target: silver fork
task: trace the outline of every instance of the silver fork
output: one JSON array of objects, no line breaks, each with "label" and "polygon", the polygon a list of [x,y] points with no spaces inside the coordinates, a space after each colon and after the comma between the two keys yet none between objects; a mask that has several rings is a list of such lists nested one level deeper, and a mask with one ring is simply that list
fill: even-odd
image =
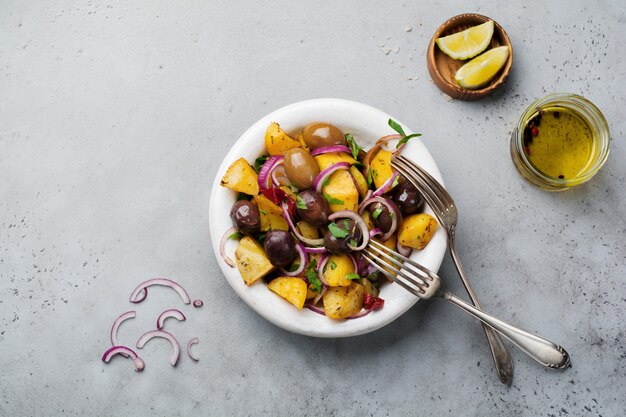
[{"label": "silver fork", "polygon": [[433,298],[444,299],[454,304],[500,333],[536,361],[547,367],[555,369],[565,369],[571,365],[569,354],[559,345],[539,336],[535,335],[511,325],[473,306],[446,290],[439,276],[425,267],[371,239],[370,242],[362,254],[365,259],[378,270],[392,280],[410,292],[422,299],[429,299]]},{"label": "silver fork", "polygon": [[[477,297],[473,290],[461,264],[455,245],[455,236],[458,217],[456,206],[452,198],[442,185],[427,172],[410,160],[400,155],[393,158],[391,163],[394,168],[416,187],[422,194],[446,232],[450,253],[460,277],[472,302],[479,309],[483,309]],[[508,350],[496,332],[490,327],[482,324],[487,338],[499,379],[506,385],[511,385],[513,374],[513,364]]]}]

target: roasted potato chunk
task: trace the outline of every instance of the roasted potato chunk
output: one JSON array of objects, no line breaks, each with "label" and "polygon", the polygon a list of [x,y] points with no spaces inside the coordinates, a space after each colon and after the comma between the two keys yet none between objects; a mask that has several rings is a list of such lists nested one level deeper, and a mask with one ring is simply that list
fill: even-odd
[{"label": "roasted potato chunk", "polygon": [[356,314],[362,309],[365,291],[364,286],[356,282],[352,282],[350,286],[346,287],[329,287],[323,297],[324,309],[325,313],[329,318],[336,319],[344,319]]},{"label": "roasted potato chunk", "polygon": [[290,149],[299,147],[303,147],[301,142],[292,138],[282,130],[278,123],[274,122],[267,127],[265,138],[265,147],[268,153],[273,156],[276,155],[281,155]]},{"label": "roasted potato chunk", "polygon": [[280,230],[288,231],[289,229],[287,222],[283,216],[281,208],[270,200],[263,194],[260,194],[252,198],[257,205],[259,210],[261,222],[261,231]]},{"label": "roasted potato chunk", "polygon": [[352,281],[345,276],[348,274],[354,274],[356,271],[352,261],[348,255],[331,255],[326,263],[324,267],[323,274],[324,278],[330,287],[340,286],[346,287],[351,285]]},{"label": "roasted potato chunk", "polygon": [[432,236],[435,232],[437,228],[437,222],[433,217],[425,213],[411,215],[404,218],[400,226],[398,233],[398,239],[400,244],[420,250],[424,248],[429,242]]},{"label": "roasted potato chunk", "polygon": [[380,150],[373,158],[370,165],[370,174],[374,184],[377,189],[381,187],[391,176],[393,174],[393,170],[391,166],[391,159],[392,155],[390,151]]},{"label": "roasted potato chunk", "polygon": [[259,193],[258,180],[258,176],[257,174],[244,158],[240,158],[230,165],[230,166],[221,180],[220,185],[234,190],[240,192],[253,196],[257,195]]},{"label": "roasted potato chunk", "polygon": [[307,296],[307,284],[303,279],[296,277],[279,277],[274,279],[268,284],[268,288],[295,306],[299,309],[302,309]]},{"label": "roasted potato chunk", "polygon": [[249,286],[256,282],[274,269],[274,267],[270,262],[262,246],[253,238],[249,236],[245,236],[240,241],[235,251],[235,256],[237,267],[245,283]]},{"label": "roasted potato chunk", "polygon": [[358,207],[359,193],[349,172],[345,170],[341,170],[333,173],[329,178],[328,184],[322,187],[322,192],[329,203],[330,208],[332,212],[335,212],[343,210],[349,210],[356,211]]}]

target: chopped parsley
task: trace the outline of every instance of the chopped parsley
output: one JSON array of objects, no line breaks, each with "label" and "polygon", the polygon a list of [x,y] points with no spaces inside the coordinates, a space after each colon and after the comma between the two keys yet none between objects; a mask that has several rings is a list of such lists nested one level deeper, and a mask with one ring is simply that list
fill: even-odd
[{"label": "chopped parsley", "polygon": [[322,291],[322,285],[320,281],[316,270],[317,264],[317,259],[314,259],[307,265],[305,273],[310,285],[314,290],[318,292],[318,293]]},{"label": "chopped parsley", "polygon": [[322,184],[323,186],[327,186],[330,182],[330,176],[327,176],[324,180]]},{"label": "chopped parsley", "polygon": [[353,280],[360,279],[360,275],[356,273],[350,273],[346,274],[345,278],[349,280]]},{"label": "chopped parsley", "polygon": [[331,270],[335,270],[337,266],[335,262],[331,260],[329,260],[328,263],[330,266]]},{"label": "chopped parsley", "polygon": [[379,205],[372,214],[372,216],[376,221],[380,215],[381,214],[383,210],[383,206],[381,205]]},{"label": "chopped parsley", "polygon": [[264,209],[259,209],[260,213],[263,213],[261,214],[267,215],[267,211],[263,210]]},{"label": "chopped parsley", "polygon": [[297,197],[296,195],[296,206],[298,209],[302,209],[306,210],[308,208],[306,204],[302,198],[298,195]]},{"label": "chopped parsley", "polygon": [[398,123],[391,119],[388,120],[388,125],[394,130],[402,136],[402,137],[399,141],[396,146],[396,148],[398,148],[409,141],[412,138],[421,136],[422,135],[418,133],[416,134],[412,134],[407,136],[403,129]]},{"label": "chopped parsley", "polygon": [[227,238],[232,239],[242,239],[240,238],[244,235],[240,232],[234,232]]},{"label": "chopped parsley", "polygon": [[356,240],[354,239],[350,239],[349,242],[348,242],[350,246],[354,247],[358,246],[358,244]]},{"label": "chopped parsley", "polygon": [[396,175],[396,176],[393,181],[391,185],[391,188],[393,188],[397,186],[399,182],[399,175]]},{"label": "chopped parsley", "polygon": [[334,198],[327,194],[323,194],[324,198],[326,199],[329,204],[344,204],[344,201]]},{"label": "chopped parsley", "polygon": [[346,133],[344,136],[348,144],[352,154],[352,157],[356,160],[358,159],[358,155],[360,150],[363,150],[363,148],[359,146],[354,138],[350,133]]},{"label": "chopped parsley", "polygon": [[263,155],[255,159],[254,166],[255,171],[258,173],[260,170],[262,166],[267,160],[270,157],[266,155]]},{"label": "chopped parsley", "polygon": [[328,225],[328,229],[331,234],[335,237],[341,239],[345,238],[349,236],[349,231],[341,228],[335,223],[333,222]]}]

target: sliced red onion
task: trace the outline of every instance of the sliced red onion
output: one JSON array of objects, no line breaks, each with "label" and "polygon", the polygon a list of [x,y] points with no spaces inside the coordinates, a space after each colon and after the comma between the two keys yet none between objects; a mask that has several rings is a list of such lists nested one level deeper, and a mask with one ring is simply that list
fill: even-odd
[{"label": "sliced red onion", "polygon": [[400,244],[399,239],[396,243],[396,248],[399,254],[404,255],[402,256],[408,257],[410,256],[412,252],[412,248],[404,245]]},{"label": "sliced red onion", "polygon": [[142,301],[147,297],[147,292],[148,294],[147,288],[143,288],[145,289],[138,294],[137,302],[141,302]]},{"label": "sliced red onion", "polygon": [[313,187],[318,193],[322,193],[322,188],[327,177],[328,177],[335,172],[339,170],[349,170],[351,165],[347,162],[338,162],[331,165],[325,169],[321,171],[313,181]]},{"label": "sliced red onion", "polygon": [[333,213],[328,216],[329,220],[333,221],[338,218],[347,218],[353,220],[360,229],[362,233],[362,241],[359,245],[355,246],[348,244],[349,248],[354,251],[359,251],[364,249],[367,245],[369,241],[369,231],[367,225],[363,219],[358,213],[348,210],[344,210]]},{"label": "sliced red onion", "polygon": [[396,148],[390,149],[386,147],[387,143],[388,142],[394,140],[399,140],[403,138],[403,136],[399,134],[392,134],[394,135],[390,135],[384,136],[377,140],[376,143],[377,145],[381,145],[381,149],[385,150],[389,152],[394,153],[399,152],[404,146],[404,144],[403,144]]},{"label": "sliced red onion", "polygon": [[288,205],[286,201],[283,201],[281,205],[283,216],[286,220],[291,230],[296,236],[299,240],[307,244],[314,246],[320,246],[324,244],[324,238],[313,239],[307,238],[302,235],[298,230],[291,217],[289,214]]},{"label": "sliced red onion", "polygon": [[314,305],[316,305],[326,292],[328,288],[328,287],[323,286],[322,290],[314,299],[312,303]]},{"label": "sliced red onion", "polygon": [[332,146],[327,146],[319,148],[316,149],[310,152],[312,156],[316,156],[321,154],[339,152],[345,152],[351,154],[351,149],[348,147],[344,145],[330,145]]},{"label": "sliced red onion", "polygon": [[169,287],[175,290],[180,296],[185,304],[190,304],[191,301],[189,296],[185,289],[177,283],[169,279],[165,278],[155,278],[146,281],[140,284],[132,293],[130,297],[130,302],[137,303],[141,301],[146,297],[138,299],[140,292],[144,289],[150,286],[156,285],[165,286]]},{"label": "sliced red onion", "polygon": [[159,315],[159,316],[157,320],[157,329],[160,330],[163,328],[165,320],[170,317],[176,318],[179,321],[184,321],[187,319],[186,318],[182,311],[181,311],[177,309],[169,309],[164,311]]},{"label": "sliced red onion", "polygon": [[[221,239],[220,244],[220,254],[224,260],[231,268],[235,268],[236,266],[235,262],[226,254],[225,246],[227,241],[229,240],[230,236],[239,231],[237,228],[233,226],[225,232]],[[136,302],[140,302],[140,300]]]},{"label": "sliced red onion", "polygon": [[323,309],[314,305],[310,304],[306,304],[303,306],[314,312],[321,315],[326,316],[326,315]]},{"label": "sliced red onion", "polygon": [[142,335],[139,339],[137,343],[137,348],[142,349],[146,343],[154,338],[158,337],[163,338],[169,340],[173,347],[173,353],[170,358],[170,362],[172,366],[176,366],[180,353],[180,347],[177,340],[173,335],[168,332],[161,330],[154,330],[146,333]]},{"label": "sliced red onion", "polygon": [[373,203],[377,202],[383,205],[388,209],[390,213],[393,213],[391,227],[388,232],[382,235],[381,238],[384,242],[388,239],[395,233],[397,228],[401,221],[401,214],[399,210],[395,204],[389,200],[383,197],[379,196],[374,196],[367,200],[362,203],[359,209],[359,213],[363,213],[366,207]]},{"label": "sliced red onion", "polygon": [[271,172],[271,176],[273,185],[276,186],[285,185],[289,185],[290,183],[289,179],[286,175],[283,161],[280,164],[276,165],[274,169]]},{"label": "sliced red onion", "polygon": [[371,310],[363,310],[360,312],[354,315],[348,317],[345,319],[357,319],[365,316],[372,312],[373,310],[369,309]]},{"label": "sliced red onion", "polygon": [[271,173],[276,166],[283,162],[284,158],[282,155],[278,155],[269,157],[261,167],[259,171],[258,178],[258,184],[261,191],[267,190],[270,186],[270,181]]},{"label": "sliced red onion", "polygon": [[300,258],[300,262],[298,268],[293,271],[289,271],[283,268],[280,268],[281,273],[287,276],[297,276],[301,274],[305,270],[307,263],[307,255],[305,251],[305,247],[303,246],[301,242],[296,242],[296,250],[298,253]]},{"label": "sliced red onion", "polygon": [[355,272],[358,273],[359,270],[357,261],[353,254],[348,254],[348,256],[351,260],[353,264]]},{"label": "sliced red onion", "polygon": [[136,368],[135,372],[140,372],[144,369],[145,365],[144,361],[131,349],[127,347],[123,346],[113,346],[104,353],[102,357],[103,362],[109,363],[113,356],[119,354],[125,357],[130,357],[133,361]]},{"label": "sliced red onion", "polygon": [[[122,322],[128,319],[136,317],[136,311],[127,311],[119,316],[114,322],[111,329],[110,334],[110,339],[112,346],[118,346],[117,339],[117,333],[118,329]],[[125,357],[129,356],[125,353],[120,351],[120,354]]]},{"label": "sliced red onion", "polygon": [[328,287],[328,283],[325,278],[324,275],[324,267],[328,261],[330,257],[328,254],[322,256],[319,260],[317,265],[317,269],[318,277],[324,287]]},{"label": "sliced red onion", "polygon": [[323,254],[327,252],[327,250],[326,248],[322,246],[323,247],[313,247],[315,248],[309,247],[305,247],[305,251],[308,253],[321,254]]},{"label": "sliced red onion", "polygon": [[366,263],[363,256],[359,256],[357,272],[361,277],[366,267]]},{"label": "sliced red onion", "polygon": [[194,303],[192,303],[195,308],[199,308],[203,306],[203,301],[199,299],[197,299],[192,302]]},{"label": "sliced red onion", "polygon": [[199,358],[192,353],[191,348],[194,345],[199,343],[199,339],[196,337],[193,338],[188,341],[187,346],[187,352],[189,357],[196,362],[199,361]]},{"label": "sliced red onion", "polygon": [[379,228],[375,228],[369,231],[369,233],[370,238],[371,238],[377,235],[382,234],[381,230]]},{"label": "sliced red onion", "polygon": [[372,193],[371,197],[373,197],[380,196],[388,191],[390,191],[394,181],[395,181],[399,174],[395,171],[394,171],[390,177],[390,178],[385,181],[379,188]]}]

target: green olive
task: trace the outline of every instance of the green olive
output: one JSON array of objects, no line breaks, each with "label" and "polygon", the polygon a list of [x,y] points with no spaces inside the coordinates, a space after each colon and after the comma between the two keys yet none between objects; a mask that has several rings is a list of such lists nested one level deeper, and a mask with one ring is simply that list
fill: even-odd
[{"label": "green olive", "polygon": [[309,152],[302,148],[294,148],[287,151],[284,155],[284,162],[285,172],[290,182],[298,188],[298,189],[303,190],[311,188],[315,178],[319,173],[319,167],[316,161]]},{"label": "green olive", "polygon": [[311,149],[315,149],[327,146],[336,145],[347,145],[343,132],[338,128],[330,124],[322,122],[316,122],[308,125],[303,129],[303,138],[305,142]]}]

